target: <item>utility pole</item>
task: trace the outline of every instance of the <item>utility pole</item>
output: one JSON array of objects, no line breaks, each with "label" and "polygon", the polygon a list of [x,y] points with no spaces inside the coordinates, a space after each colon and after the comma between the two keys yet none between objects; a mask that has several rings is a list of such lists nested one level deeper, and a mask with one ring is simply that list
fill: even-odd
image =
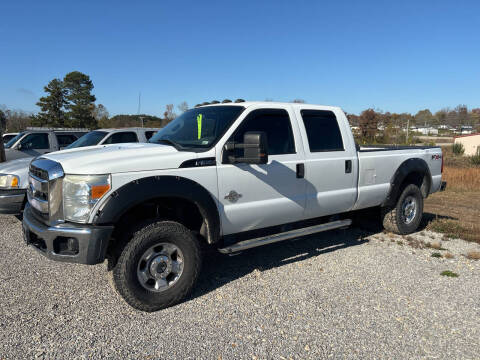
[{"label": "utility pole", "polygon": [[141,92],[139,92],[138,102],[137,115],[141,114],[140,113],[141,105]]},{"label": "utility pole", "polygon": [[[141,92],[139,92],[138,105],[137,111],[137,115],[140,115],[141,103]],[[144,123],[143,121],[144,117],[140,116],[139,117],[141,122],[141,126],[142,128],[144,127]]]},{"label": "utility pole", "polygon": [[406,136],[406,142],[408,146],[409,140],[409,119],[407,119],[407,123]]}]

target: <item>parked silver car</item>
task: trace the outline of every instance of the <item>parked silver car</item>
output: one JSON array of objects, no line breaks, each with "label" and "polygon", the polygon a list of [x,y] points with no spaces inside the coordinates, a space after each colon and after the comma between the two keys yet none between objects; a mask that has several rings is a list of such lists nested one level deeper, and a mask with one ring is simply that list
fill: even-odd
[{"label": "parked silver car", "polygon": [[[0,164],[0,214],[6,214],[19,215],[23,210],[26,200],[25,196],[28,183],[28,170],[30,162],[34,156],[27,156]],[[72,143],[64,148],[65,150],[83,147],[123,143],[147,142],[159,129],[153,128],[125,128],[121,129],[101,129],[90,132],[77,139]],[[28,135],[24,134],[15,141],[14,146],[17,144],[22,144],[22,139],[28,139]],[[62,139],[65,133],[53,134],[58,139]],[[43,134],[39,131],[29,133],[32,134]]]}]

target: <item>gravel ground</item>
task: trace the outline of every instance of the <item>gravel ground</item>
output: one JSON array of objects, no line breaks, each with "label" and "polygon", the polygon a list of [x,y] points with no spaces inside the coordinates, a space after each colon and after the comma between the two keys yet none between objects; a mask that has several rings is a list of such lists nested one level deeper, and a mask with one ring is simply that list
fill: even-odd
[{"label": "gravel ground", "polygon": [[[459,240],[444,241],[441,245],[455,257],[451,259],[431,257],[432,252],[446,254],[446,250],[418,249],[407,245],[408,238],[353,228],[349,230],[332,232],[252,250],[235,257],[216,255],[206,261],[198,286],[190,299],[179,305],[153,314],[141,313],[129,307],[110,287],[104,264],[92,267],[48,261],[22,243],[20,222],[13,217],[0,217],[0,358],[130,358],[207,359],[359,358],[380,359],[395,358],[472,359],[480,357],[480,261],[470,260],[461,255],[472,249],[480,250],[480,246]],[[435,242],[441,235],[423,231],[408,239]],[[440,276],[445,269],[460,274],[457,278]]]}]

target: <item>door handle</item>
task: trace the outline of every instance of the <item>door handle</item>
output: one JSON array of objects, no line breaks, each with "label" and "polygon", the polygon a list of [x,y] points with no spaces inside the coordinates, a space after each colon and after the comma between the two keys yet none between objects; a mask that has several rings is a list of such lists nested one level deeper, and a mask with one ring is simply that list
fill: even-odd
[{"label": "door handle", "polygon": [[296,164],[296,177],[299,178],[304,178],[305,172],[305,168],[303,163],[298,163],[300,164]]},{"label": "door handle", "polygon": [[347,174],[352,172],[352,160],[346,160],[345,163],[345,173],[347,173]]}]

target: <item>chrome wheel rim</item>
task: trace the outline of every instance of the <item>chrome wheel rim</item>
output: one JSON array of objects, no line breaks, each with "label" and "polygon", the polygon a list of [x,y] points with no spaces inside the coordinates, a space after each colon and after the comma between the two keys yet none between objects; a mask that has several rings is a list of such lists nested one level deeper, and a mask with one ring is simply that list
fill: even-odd
[{"label": "chrome wheel rim", "polygon": [[147,249],[141,257],[138,263],[137,270],[137,276],[140,283],[147,290],[155,292],[161,292],[168,289],[178,282],[183,272],[184,264],[184,259],[183,254],[179,248],[175,245],[170,243],[159,243]]},{"label": "chrome wheel rim", "polygon": [[416,199],[412,196],[407,196],[404,200],[402,206],[402,213],[404,220],[406,224],[410,224],[414,219],[417,213],[417,203]]}]

